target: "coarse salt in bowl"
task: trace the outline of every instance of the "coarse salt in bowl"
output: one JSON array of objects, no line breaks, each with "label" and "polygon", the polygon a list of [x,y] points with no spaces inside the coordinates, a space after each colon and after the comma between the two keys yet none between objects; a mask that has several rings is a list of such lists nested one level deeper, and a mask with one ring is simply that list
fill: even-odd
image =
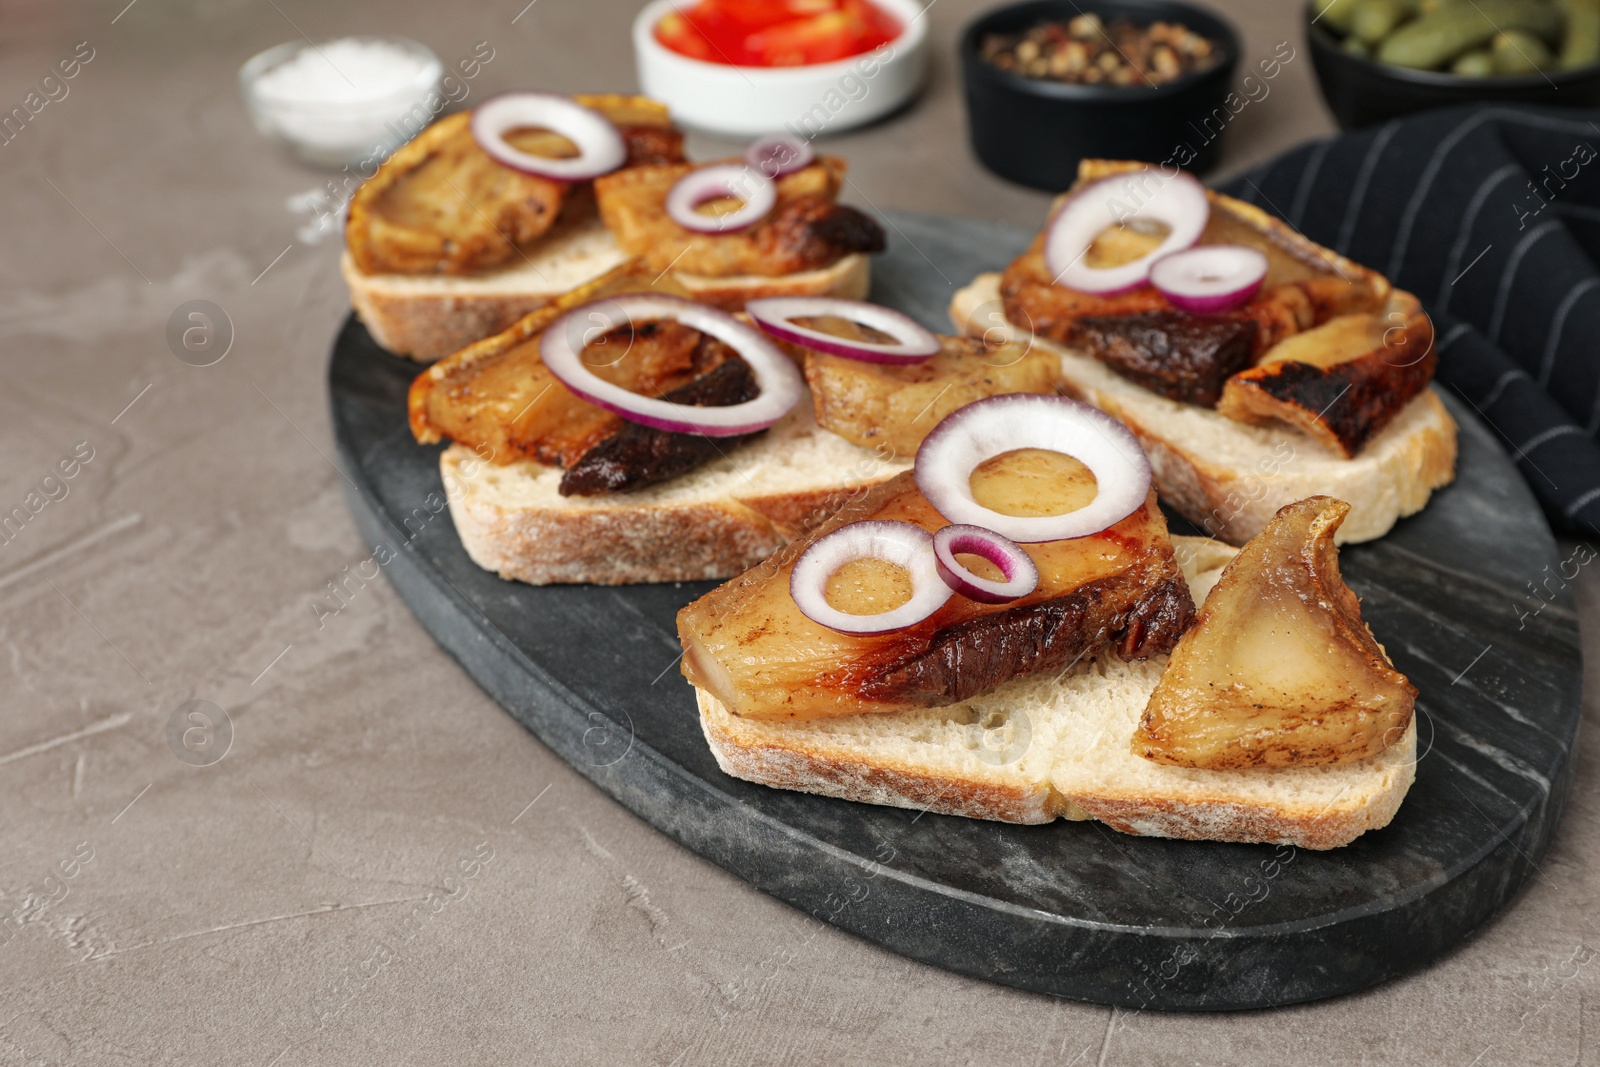
[{"label": "coarse salt in bowl", "polygon": [[290,148],[299,158],[312,164],[335,167],[387,156],[436,117],[442,65],[433,52],[419,43],[396,36],[350,36],[313,45],[303,41],[286,43],[256,55],[240,69],[241,88],[255,125],[264,135]]}]

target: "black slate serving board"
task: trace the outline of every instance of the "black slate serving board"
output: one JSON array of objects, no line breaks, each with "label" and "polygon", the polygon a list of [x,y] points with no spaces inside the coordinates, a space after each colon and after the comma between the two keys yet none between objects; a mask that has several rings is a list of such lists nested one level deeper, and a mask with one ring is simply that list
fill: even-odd
[{"label": "black slate serving board", "polygon": [[[1536,600],[1528,585],[1562,573],[1563,561],[1535,502],[1487,428],[1447,397],[1462,430],[1459,480],[1380,542],[1344,548],[1341,565],[1375,634],[1420,691],[1417,781],[1392,825],[1335,851],[1134,838],[1089,822],[1023,827],[863,805],[755,786],[721,774],[699,732],[690,688],[678,673],[674,613],[711,584],[536,588],[504,581],[470,563],[445,512],[435,448],[415,445],[405,423],[405,392],[418,366],[383,352],[353,317],[336,340],[329,371],[333,428],[354,487],[349,503],[363,536],[398,553],[385,571],[421,623],[508,712],[588,778],[646,821],[730,872],[831,924],[921,961],[1025,989],[1138,1009],[1240,1009],[1299,1002],[1354,990],[1422,966],[1465,936],[1514,896],[1548,846],[1570,788],[1580,689],[1580,638],[1570,596],[1557,576]],[[940,329],[953,287],[1009,261],[1030,236],[1019,230],[963,220],[892,214],[890,251],[875,263],[874,297]]]}]

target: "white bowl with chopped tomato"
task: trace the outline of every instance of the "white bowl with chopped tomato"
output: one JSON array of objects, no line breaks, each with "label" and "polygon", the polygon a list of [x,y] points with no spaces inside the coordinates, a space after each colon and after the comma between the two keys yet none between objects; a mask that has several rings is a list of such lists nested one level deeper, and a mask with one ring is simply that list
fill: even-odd
[{"label": "white bowl with chopped tomato", "polygon": [[674,120],[687,126],[725,135],[748,136],[785,132],[806,139],[863,125],[899,109],[919,91],[927,68],[927,25],[919,0],[655,0],[643,9],[632,26],[638,73],[642,92],[668,105]]}]

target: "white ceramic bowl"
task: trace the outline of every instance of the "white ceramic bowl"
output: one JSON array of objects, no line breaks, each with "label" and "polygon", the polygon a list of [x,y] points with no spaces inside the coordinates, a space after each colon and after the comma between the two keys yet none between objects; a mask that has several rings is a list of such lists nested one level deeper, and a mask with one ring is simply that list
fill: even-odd
[{"label": "white ceramic bowl", "polygon": [[262,134],[287,147],[304,161],[324,168],[358,164],[376,155],[383,159],[437,116],[445,100],[437,92],[443,68],[437,56],[423,45],[405,38],[364,36],[348,39],[354,43],[383,45],[408,55],[415,64],[415,72],[398,81],[356,77],[359,87],[343,79],[349,89],[323,98],[304,93],[288,98],[266,91],[262,79],[283,65],[336,42],[315,46],[303,41],[293,41],[262,52],[245,63],[240,72],[241,89],[253,121]]},{"label": "white ceramic bowl", "polygon": [[919,0],[873,0],[904,26],[900,35],[880,50],[829,63],[798,67],[744,67],[704,62],[666,49],[654,36],[655,24],[685,0],[652,0],[632,23],[639,83],[644,94],[668,105],[675,123],[723,135],[755,136],[787,130],[808,140],[822,133],[838,132],[876,120],[904,104],[919,91],[926,73],[928,45],[927,21]]}]

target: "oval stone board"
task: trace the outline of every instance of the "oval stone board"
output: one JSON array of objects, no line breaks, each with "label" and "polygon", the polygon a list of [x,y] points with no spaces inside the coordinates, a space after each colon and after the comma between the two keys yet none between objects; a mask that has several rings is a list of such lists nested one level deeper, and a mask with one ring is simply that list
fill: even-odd
[{"label": "oval stone board", "polygon": [[[631,811],[710,861],[819,919],[918,960],[1024,989],[1137,1009],[1241,1009],[1293,1003],[1354,990],[1425,965],[1510,901],[1548,847],[1569,790],[1579,712],[1580,656],[1577,621],[1567,592],[1540,608],[1527,583],[1557,571],[1561,557],[1535,502],[1488,429],[1447,395],[1462,432],[1458,480],[1383,540],[1342,550],[1342,567],[1376,636],[1420,690],[1417,780],[1391,826],[1335,851],[1137,838],[1089,822],[1018,826],[859,804],[756,786],[722,774],[701,736],[691,689],[678,672],[674,614],[711,584],[532,587],[505,581],[471,563],[443,506],[436,448],[415,445],[406,424],[405,392],[419,365],[383,352],[353,317],[336,340],[329,373],[334,434],[354,487],[349,504],[364,538],[397,551],[388,577],[426,629],[498,703],[547,745]],[[1029,240],[1025,231],[964,220],[891,214],[891,250],[875,262],[874,298],[947,331],[946,304],[957,285],[1008,262]]]}]

